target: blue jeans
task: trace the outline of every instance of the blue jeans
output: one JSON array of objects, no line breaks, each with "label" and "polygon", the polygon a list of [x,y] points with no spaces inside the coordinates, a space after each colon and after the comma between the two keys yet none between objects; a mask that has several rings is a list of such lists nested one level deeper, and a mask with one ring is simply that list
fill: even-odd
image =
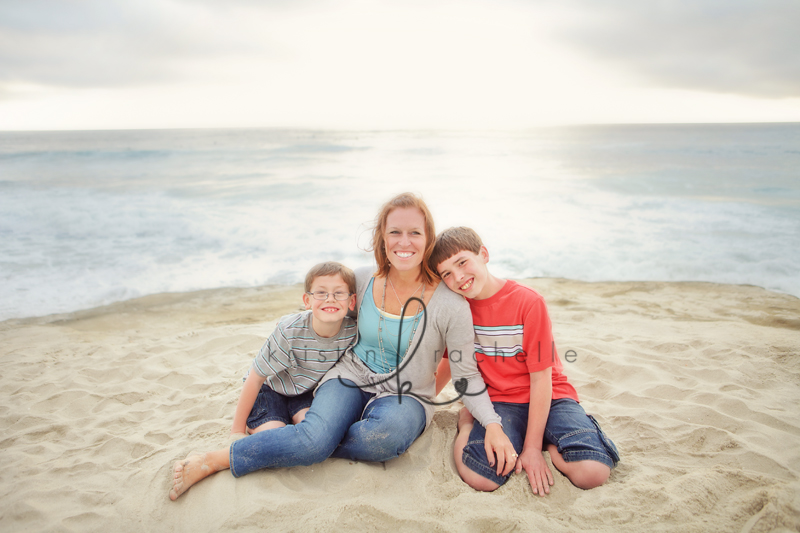
[{"label": "blue jeans", "polygon": [[235,478],[260,469],[311,465],[323,461],[331,456],[361,461],[381,462],[397,457],[406,451],[424,429],[426,421],[424,409],[418,401],[408,396],[402,396],[402,402],[395,396],[382,397],[366,405],[375,395],[356,388],[352,382],[345,380],[349,387],[332,378],[318,388],[310,409],[302,423],[263,431],[234,442],[230,448],[230,469]]},{"label": "blue jeans", "polygon": [[[586,460],[595,460],[613,469],[620,459],[616,446],[603,432],[594,418],[586,413],[580,403],[568,398],[552,400],[544,433],[543,444],[554,444],[566,462]],[[497,476],[495,467],[489,466],[484,446],[485,430],[479,422],[475,421],[467,443],[462,454],[462,461],[469,469],[502,486],[510,476]],[[503,429],[509,438],[517,453],[521,453],[527,429],[529,404],[493,402],[495,410],[502,419]]]}]

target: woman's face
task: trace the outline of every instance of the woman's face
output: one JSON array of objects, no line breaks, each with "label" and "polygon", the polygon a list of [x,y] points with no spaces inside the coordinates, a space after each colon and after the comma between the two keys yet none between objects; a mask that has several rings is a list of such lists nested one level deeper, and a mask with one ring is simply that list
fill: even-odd
[{"label": "woman's face", "polygon": [[387,215],[384,237],[387,257],[391,265],[401,271],[407,270],[418,269],[423,261],[426,244],[425,225],[425,219],[423,213],[415,207],[408,208],[395,208]]}]

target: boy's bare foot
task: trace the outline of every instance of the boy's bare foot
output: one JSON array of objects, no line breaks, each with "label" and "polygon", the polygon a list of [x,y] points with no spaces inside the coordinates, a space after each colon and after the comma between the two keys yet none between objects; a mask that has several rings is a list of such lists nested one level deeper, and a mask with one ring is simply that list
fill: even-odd
[{"label": "boy's bare foot", "polygon": [[466,407],[463,407],[459,412],[459,416],[457,426],[458,433],[460,433],[465,425],[469,425],[471,432],[471,428],[474,423],[474,418]]},{"label": "boy's bare foot", "polygon": [[480,475],[472,470],[463,463],[463,451],[468,443],[469,437],[475,422],[474,418],[465,406],[460,411],[457,426],[457,434],[454,443],[453,453],[457,471],[464,482],[473,488],[480,491],[489,492],[496,490],[499,485]]},{"label": "boy's bare foot", "polygon": [[174,501],[185,492],[193,485],[212,474],[222,469],[214,466],[213,462],[207,460],[209,454],[201,453],[191,454],[182,461],[176,461],[173,466],[173,486],[169,493],[170,499]]}]

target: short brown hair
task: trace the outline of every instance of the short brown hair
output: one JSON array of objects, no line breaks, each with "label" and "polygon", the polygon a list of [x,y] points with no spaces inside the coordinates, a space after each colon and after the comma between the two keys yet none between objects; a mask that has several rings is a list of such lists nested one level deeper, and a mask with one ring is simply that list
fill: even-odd
[{"label": "short brown hair", "polygon": [[331,261],[320,263],[310,269],[305,278],[305,292],[310,292],[312,284],[317,277],[337,275],[341,276],[342,280],[347,284],[350,294],[356,294],[356,287],[355,274],[351,269],[340,263]]},{"label": "short brown hair", "polygon": [[429,260],[429,265],[432,270],[438,274],[438,265],[462,251],[469,251],[478,255],[483,244],[478,234],[470,228],[466,227],[451,227],[440,233],[436,239],[434,249]]},{"label": "short brown hair", "polygon": [[384,233],[386,229],[386,223],[389,213],[396,208],[416,208],[421,211],[425,220],[425,229],[426,244],[421,265],[421,277],[428,284],[432,283],[437,277],[435,270],[430,269],[428,259],[433,251],[436,233],[433,220],[429,210],[423,199],[412,193],[402,193],[387,201],[382,207],[376,217],[372,243],[372,247],[378,270],[376,274],[384,277],[388,276],[390,265],[385,247]]}]

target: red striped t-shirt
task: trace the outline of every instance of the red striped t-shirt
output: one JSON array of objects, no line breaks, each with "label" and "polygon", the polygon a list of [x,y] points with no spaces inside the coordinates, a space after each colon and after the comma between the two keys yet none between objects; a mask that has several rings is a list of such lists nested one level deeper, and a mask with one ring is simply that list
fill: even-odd
[{"label": "red striped t-shirt", "polygon": [[475,332],[475,354],[479,369],[488,388],[488,393],[492,401],[530,403],[530,374],[552,367],[552,399],[571,398],[578,401],[577,392],[564,375],[562,363],[558,355],[553,338],[551,324],[544,299],[534,290],[508,279],[495,295],[483,300],[468,299],[472,313]]}]

